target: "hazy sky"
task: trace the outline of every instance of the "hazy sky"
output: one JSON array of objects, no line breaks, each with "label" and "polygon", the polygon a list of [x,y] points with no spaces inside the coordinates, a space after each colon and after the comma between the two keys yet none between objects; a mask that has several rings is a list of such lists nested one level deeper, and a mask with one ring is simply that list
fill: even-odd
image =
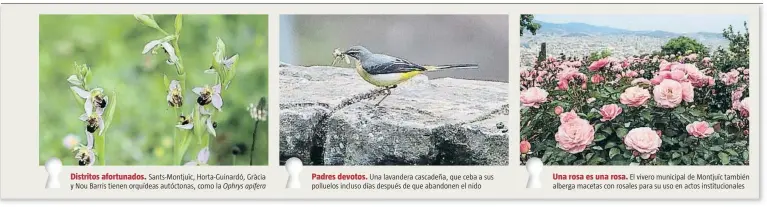
[{"label": "hazy sky", "polygon": [[607,26],[615,28],[631,30],[657,30],[680,33],[697,32],[710,32],[721,33],[727,26],[732,25],[734,30],[743,31],[743,22],[749,18],[744,15],[688,15],[684,14],[680,15],[580,15],[552,15],[540,14],[535,16],[536,20],[553,23],[567,23],[571,22],[584,23],[599,26]]}]

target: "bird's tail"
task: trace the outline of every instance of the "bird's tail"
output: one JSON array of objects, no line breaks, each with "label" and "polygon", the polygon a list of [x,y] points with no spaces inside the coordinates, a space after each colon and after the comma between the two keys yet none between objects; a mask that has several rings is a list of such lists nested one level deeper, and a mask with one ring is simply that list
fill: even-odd
[{"label": "bird's tail", "polygon": [[450,65],[446,65],[428,66],[424,66],[427,70],[428,71],[436,70],[451,69],[479,69],[479,68],[478,64],[448,64]]}]

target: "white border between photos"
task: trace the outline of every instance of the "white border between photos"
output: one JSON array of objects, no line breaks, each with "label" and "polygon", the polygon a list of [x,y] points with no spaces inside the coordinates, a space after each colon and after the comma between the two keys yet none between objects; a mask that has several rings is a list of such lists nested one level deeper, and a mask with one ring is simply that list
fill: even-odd
[{"label": "white border between photos", "polygon": [[[569,207],[580,206],[614,206],[618,205],[625,206],[659,206],[685,204],[697,206],[750,205],[762,205],[757,201],[740,202],[731,200],[725,201],[670,201],[636,202],[636,200],[618,201],[620,200],[602,201],[556,201],[506,200],[504,201],[489,201],[482,204],[493,204],[507,206],[565,206]],[[463,206],[481,201],[476,200],[460,201],[440,201],[436,200],[416,201],[394,201],[380,202],[383,200],[359,201],[278,201],[239,200],[225,203],[232,206],[242,205],[254,205],[257,201],[259,206],[270,206],[282,203],[291,203],[285,206],[389,206],[397,204],[412,203],[420,205],[431,204],[438,206]],[[0,201],[1,206],[75,206],[79,207],[108,205],[117,206],[134,206],[138,205],[147,206],[209,206],[223,201],[183,201],[179,200],[169,201],[128,201],[122,200],[121,202],[97,201],[90,202],[84,201]],[[275,31],[280,31],[273,28],[270,20],[270,54],[278,54],[277,47],[273,42],[279,42],[277,38],[279,36]],[[698,3],[702,2],[715,3],[724,3],[722,1],[673,1],[683,3]],[[277,1],[282,3],[307,2],[314,3],[319,1],[303,0],[305,1],[284,0],[286,1]],[[578,1],[593,3],[613,3],[617,1],[603,0],[601,1]],[[569,1],[552,1],[542,0],[540,1],[524,1],[529,2],[548,3],[567,2]],[[649,0],[640,2],[653,3],[671,3],[668,1]],[[760,98],[767,93],[764,86],[760,83]],[[340,0],[339,3],[361,3],[365,1]],[[241,1],[220,1],[228,3],[248,3],[252,1],[239,0]],[[435,1],[418,1],[427,3],[448,2],[453,3],[462,1]],[[161,2],[175,3],[190,2],[190,1],[165,0]],[[750,3],[762,1],[723,1],[733,3]],[[102,1],[83,0],[75,2],[82,3],[104,2]],[[270,68],[273,63],[278,63],[277,58],[270,57]],[[59,3],[64,1],[49,0],[37,2]],[[22,3],[30,1],[0,1],[0,3],[8,3],[15,2]],[[276,80],[270,77],[270,85],[276,86]],[[138,0],[130,2],[138,3],[155,1]],[[762,129],[767,128],[767,122],[760,123]],[[760,60],[764,60],[767,54],[762,52]],[[765,27],[764,22],[760,15],[761,28]],[[759,80],[765,80],[765,74],[760,74]],[[763,150],[766,142],[762,142],[759,148]],[[278,89],[278,87],[270,87],[270,94],[277,94],[272,93],[272,89]],[[761,179],[766,173],[760,169]],[[389,2],[413,2],[412,1],[386,1]],[[481,1],[499,3],[505,1]],[[765,33],[761,33],[761,39],[765,39]],[[274,164],[274,159],[270,159],[270,165]],[[622,1],[626,3],[638,2],[636,1]],[[270,151],[270,156],[278,153]],[[108,1],[116,4],[121,1]],[[764,154],[760,153],[760,161]],[[271,1],[256,1],[262,3]]]}]

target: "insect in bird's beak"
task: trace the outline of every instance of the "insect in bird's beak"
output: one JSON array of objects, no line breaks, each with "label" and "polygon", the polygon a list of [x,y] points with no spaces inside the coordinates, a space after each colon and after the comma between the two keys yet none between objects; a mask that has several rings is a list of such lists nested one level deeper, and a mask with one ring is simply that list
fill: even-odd
[{"label": "insect in bird's beak", "polygon": [[347,55],[348,55],[347,52],[341,52],[341,50],[337,48],[338,49],[335,49],[333,53],[334,59],[333,63],[331,65],[335,66],[336,63],[340,60],[342,60],[348,64],[350,64],[350,61]]}]

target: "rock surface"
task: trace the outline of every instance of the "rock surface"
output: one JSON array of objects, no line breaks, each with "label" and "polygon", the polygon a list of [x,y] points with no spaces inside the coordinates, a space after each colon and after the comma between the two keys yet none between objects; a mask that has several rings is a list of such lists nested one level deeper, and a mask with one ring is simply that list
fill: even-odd
[{"label": "rock surface", "polygon": [[418,76],[399,85],[379,106],[374,106],[383,96],[383,90],[367,83],[353,69],[329,67],[306,67],[283,65],[280,69],[280,156],[281,163],[291,157],[299,157],[306,165],[508,165],[508,137],[506,131],[497,127],[498,123],[508,126],[508,83],[454,79],[449,78],[429,80],[424,76]]}]

